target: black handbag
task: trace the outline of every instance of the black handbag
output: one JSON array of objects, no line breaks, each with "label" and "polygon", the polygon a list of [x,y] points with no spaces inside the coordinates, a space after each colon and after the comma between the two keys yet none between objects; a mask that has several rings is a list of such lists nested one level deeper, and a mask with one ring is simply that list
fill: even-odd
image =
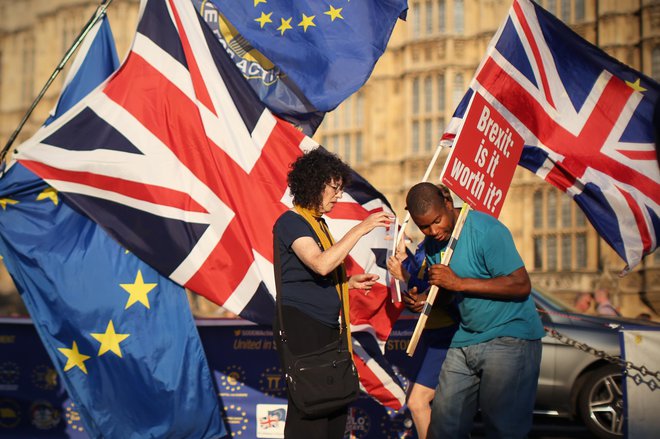
[{"label": "black handbag", "polygon": [[286,334],[282,316],[281,293],[281,266],[279,262],[279,251],[275,236],[274,265],[276,285],[276,304],[279,322],[279,329],[276,336],[280,339],[277,345],[284,368],[283,372],[287,383],[290,398],[296,407],[305,417],[312,418],[324,417],[345,407],[358,398],[360,390],[358,375],[350,352],[348,348],[348,343],[345,318],[341,311],[341,335],[339,339],[316,351],[299,355],[294,354],[287,344]]}]

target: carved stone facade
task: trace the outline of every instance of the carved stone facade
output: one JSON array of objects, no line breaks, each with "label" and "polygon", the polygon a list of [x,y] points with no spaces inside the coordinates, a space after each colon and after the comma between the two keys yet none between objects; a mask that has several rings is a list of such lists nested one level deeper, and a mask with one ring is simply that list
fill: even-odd
[{"label": "carved stone facade", "polygon": [[[481,59],[491,37],[505,17],[511,2],[507,0],[409,0],[408,21],[398,23],[387,50],[365,86],[325,119],[315,138],[342,156],[388,198],[399,216],[404,217],[404,198],[409,187],[420,180],[433,154],[438,135],[446,125]],[[524,169],[518,169],[500,217],[510,229],[536,286],[571,301],[576,292],[605,286],[610,289],[613,301],[627,316],[646,311],[642,298],[660,312],[660,255],[653,255],[632,273],[622,279],[617,276],[624,264],[563,195]],[[0,138],[4,144],[47,79],[99,2],[86,0],[0,0]],[[541,4],[570,25],[586,39],[597,44],[613,56],[652,77],[660,80],[660,0],[541,0]],[[138,0],[114,0],[108,12],[121,59],[130,45],[137,17]],[[48,91],[18,138],[16,145],[30,136],[46,117],[57,98],[62,83],[63,73]],[[444,150],[430,177],[437,182],[446,155]]]}]

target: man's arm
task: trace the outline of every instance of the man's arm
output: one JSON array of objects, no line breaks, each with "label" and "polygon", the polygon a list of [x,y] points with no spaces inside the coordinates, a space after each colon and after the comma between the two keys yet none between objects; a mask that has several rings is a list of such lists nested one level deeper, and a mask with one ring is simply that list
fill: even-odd
[{"label": "man's arm", "polygon": [[510,300],[514,300],[525,299],[531,292],[531,283],[527,272],[524,266],[516,270],[510,274],[489,279],[467,278],[462,278],[456,275],[450,267],[440,264],[435,264],[429,268],[429,282],[433,285],[452,291],[467,293],[472,295],[491,299]]}]

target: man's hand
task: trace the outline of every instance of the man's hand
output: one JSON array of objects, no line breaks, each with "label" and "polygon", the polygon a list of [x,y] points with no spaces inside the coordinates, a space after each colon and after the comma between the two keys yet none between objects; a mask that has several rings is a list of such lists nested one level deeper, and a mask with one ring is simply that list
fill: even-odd
[{"label": "man's hand", "polygon": [[403,267],[402,263],[403,259],[402,259],[397,255],[392,255],[386,262],[389,273],[396,279],[402,281],[407,282],[410,276],[406,269]]},{"label": "man's hand", "polygon": [[440,264],[433,264],[429,270],[429,283],[450,291],[461,291],[462,279],[455,274],[449,266]]},{"label": "man's hand", "polygon": [[406,292],[402,292],[402,299],[405,305],[410,311],[419,313],[422,310],[427,298],[427,294],[426,292],[418,294],[417,291],[417,287],[413,287],[413,288]]}]

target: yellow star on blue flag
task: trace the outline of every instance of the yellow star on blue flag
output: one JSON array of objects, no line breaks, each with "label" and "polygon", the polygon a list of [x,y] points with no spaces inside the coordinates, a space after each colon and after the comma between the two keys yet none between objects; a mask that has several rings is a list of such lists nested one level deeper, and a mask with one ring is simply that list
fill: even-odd
[{"label": "yellow star on blue flag", "polygon": [[99,348],[98,356],[101,356],[110,351],[114,353],[121,358],[122,354],[120,347],[120,343],[130,336],[130,334],[122,334],[116,333],[112,320],[110,320],[106,328],[105,333],[91,333],[90,335],[102,344]]},{"label": "yellow star on blue flag", "polygon": [[285,31],[292,29],[291,23],[292,17],[291,17],[287,19],[281,18],[281,25],[276,29],[281,32],[281,35],[284,35]]},{"label": "yellow star on blue flag", "polygon": [[338,18],[343,20],[344,18],[341,14],[341,12],[343,8],[335,8],[331,5],[329,5],[330,9],[329,10],[324,12],[324,14],[329,16],[334,23],[334,20]]},{"label": "yellow star on blue flag", "polygon": [[268,23],[272,23],[271,16],[272,16],[272,12],[267,14],[263,12],[261,12],[261,16],[253,21],[255,21],[259,23],[261,28],[265,28],[263,27]]},{"label": "yellow star on blue flag", "polygon": [[119,284],[127,293],[128,291],[129,297],[125,306],[126,310],[136,303],[142,303],[146,308],[150,308],[150,306],[147,294],[153,290],[157,285],[157,283],[145,283],[143,277],[141,270],[138,270],[135,280],[132,284]]},{"label": "yellow star on blue flag", "polygon": [[66,363],[63,370],[66,372],[70,370],[75,367],[77,367],[83,372],[87,375],[87,369],[84,362],[92,357],[80,353],[76,342],[74,340],[71,348],[57,348],[67,359]]},{"label": "yellow star on blue flag", "polygon": [[50,187],[49,187],[40,192],[37,197],[37,201],[45,200],[48,199],[52,201],[54,205],[58,205],[59,199],[57,192],[54,188]]},{"label": "yellow star on blue flag", "polygon": [[307,15],[303,13],[301,21],[298,24],[299,27],[303,27],[305,32],[307,31],[308,27],[316,27],[316,25],[313,20],[315,19],[315,15],[307,16]]},{"label": "yellow star on blue flag", "polygon": [[626,81],[625,82],[628,86],[634,90],[639,92],[643,92],[647,90],[647,89],[641,86],[640,82],[640,78],[637,78],[634,82]]},{"label": "yellow star on blue flag", "polygon": [[0,198],[0,205],[4,211],[5,210],[6,210],[7,205],[14,205],[18,203],[18,202],[19,201],[8,198]]}]

